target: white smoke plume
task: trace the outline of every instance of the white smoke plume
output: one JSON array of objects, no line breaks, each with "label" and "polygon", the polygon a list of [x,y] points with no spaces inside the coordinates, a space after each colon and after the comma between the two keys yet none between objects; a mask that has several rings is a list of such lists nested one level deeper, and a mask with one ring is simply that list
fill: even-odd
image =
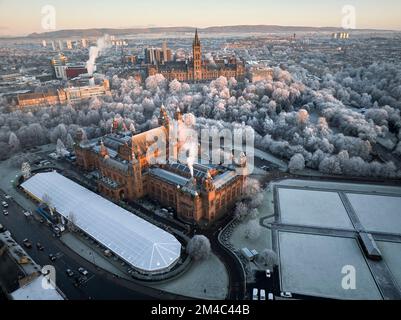
[{"label": "white smoke plume", "polygon": [[97,40],[97,45],[95,46],[91,46],[89,52],[89,59],[86,63],[86,67],[89,75],[93,75],[95,68],[96,64],[96,60],[102,52],[105,49],[110,46],[110,38],[107,34]]}]

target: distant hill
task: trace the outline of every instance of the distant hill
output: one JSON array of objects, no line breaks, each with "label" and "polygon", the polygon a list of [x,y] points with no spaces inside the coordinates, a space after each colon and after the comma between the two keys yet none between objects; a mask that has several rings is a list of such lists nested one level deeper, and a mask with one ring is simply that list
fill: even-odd
[{"label": "distant hill", "polygon": [[[144,34],[171,33],[183,33],[194,32],[195,27],[151,27],[149,28],[127,28],[123,29],[107,28],[77,29],[61,30],[42,33],[33,33],[25,37],[19,37],[22,38],[57,38],[80,37],[99,37],[104,34],[115,35]],[[203,28],[198,28],[201,32],[208,33],[234,33],[238,34],[245,33],[265,33],[294,32],[332,32],[344,30],[342,28],[330,27],[322,27],[290,26],[264,25],[236,25],[232,26],[218,26]],[[385,32],[391,30],[358,29],[357,31]]]}]

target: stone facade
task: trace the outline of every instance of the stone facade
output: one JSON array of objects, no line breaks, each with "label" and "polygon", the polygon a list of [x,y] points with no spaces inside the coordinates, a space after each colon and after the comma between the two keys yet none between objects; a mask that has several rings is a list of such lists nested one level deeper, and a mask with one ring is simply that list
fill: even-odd
[{"label": "stone facade", "polygon": [[[170,144],[169,140],[171,121],[163,107],[159,119],[160,127],[139,134],[133,135],[127,132],[109,134],[100,140],[85,142],[76,146],[77,165],[89,172],[93,171],[98,173],[98,188],[99,192],[115,200],[124,200],[133,201],[146,196],[159,202],[164,206],[173,208],[176,212],[179,219],[193,223],[209,224],[230,211],[242,194],[246,176],[238,173],[244,168],[240,166],[227,167],[220,165],[212,165],[196,164],[190,169],[188,165],[167,158],[171,154],[179,154],[180,144]],[[166,161],[155,164],[153,160],[161,157],[158,150],[151,151],[150,147],[154,137],[166,140],[162,144],[166,144]],[[176,112],[175,121],[181,121],[181,115]]]}]

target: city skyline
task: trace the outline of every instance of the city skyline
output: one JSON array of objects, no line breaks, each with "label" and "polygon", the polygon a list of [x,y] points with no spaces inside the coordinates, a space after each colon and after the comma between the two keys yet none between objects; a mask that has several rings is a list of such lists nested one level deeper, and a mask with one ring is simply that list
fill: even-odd
[{"label": "city skyline", "polygon": [[[201,28],[213,26],[240,25],[271,25],[325,27],[340,27],[344,16],[343,7],[350,5],[355,7],[356,13],[356,29],[374,29],[401,30],[401,2],[393,0],[386,0],[378,5],[374,0],[360,1],[355,0],[351,1],[333,0],[322,3],[315,0],[305,0],[300,7],[299,2],[292,0],[284,0],[279,3],[272,1],[250,0],[245,4],[239,1],[222,1],[218,3],[206,0],[201,3],[190,5],[181,0],[173,0],[167,3],[157,0],[150,3],[146,2],[119,0],[111,2],[104,0],[96,1],[96,8],[93,1],[80,2],[76,0],[72,0],[67,3],[54,0],[40,0],[35,2],[24,0],[11,1],[3,0],[0,3],[0,36],[18,36],[25,35],[35,32],[43,32],[70,29],[107,28],[160,27],[195,26]],[[41,11],[43,7],[48,5],[53,6],[56,14],[54,30],[43,29],[42,22],[44,15]]]}]

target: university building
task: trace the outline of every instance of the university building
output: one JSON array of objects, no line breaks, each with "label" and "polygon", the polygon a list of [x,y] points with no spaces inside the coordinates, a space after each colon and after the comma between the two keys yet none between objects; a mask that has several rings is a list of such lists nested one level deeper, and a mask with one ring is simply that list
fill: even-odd
[{"label": "university building", "polygon": [[185,61],[168,61],[161,64],[151,65],[148,66],[148,77],[160,73],[170,81],[174,80],[192,82],[197,82],[214,80],[222,76],[229,78],[233,77],[241,81],[245,76],[245,63],[234,57],[229,58],[212,62],[208,61],[202,59],[202,46],[197,31],[196,31],[193,43],[193,58]]},{"label": "university building", "polygon": [[[97,178],[98,191],[102,194],[115,200],[124,200],[133,201],[146,196],[161,203],[166,207],[172,207],[180,220],[205,226],[229,212],[241,196],[246,177],[246,161],[244,160],[230,166],[194,163],[192,167],[177,160],[182,144],[169,138],[173,131],[171,126],[177,126],[179,135],[183,124],[180,111],[175,112],[174,121],[168,117],[166,110],[162,106],[159,119],[159,127],[137,134],[129,132],[113,132],[100,139],[82,142],[75,147],[77,165]],[[165,155],[157,149],[152,148],[152,141],[157,141],[166,146]],[[157,157],[166,161],[155,161]]]},{"label": "university building", "polygon": [[63,89],[59,89],[54,91],[50,91],[45,93],[33,93],[19,94],[17,97],[17,101],[18,107],[24,109],[24,108],[46,106],[58,105],[62,105],[68,103],[77,103],[85,100],[95,96],[107,95],[111,95],[109,81],[107,80],[103,80],[103,83],[98,85],[93,85],[78,87],[71,87]]}]

